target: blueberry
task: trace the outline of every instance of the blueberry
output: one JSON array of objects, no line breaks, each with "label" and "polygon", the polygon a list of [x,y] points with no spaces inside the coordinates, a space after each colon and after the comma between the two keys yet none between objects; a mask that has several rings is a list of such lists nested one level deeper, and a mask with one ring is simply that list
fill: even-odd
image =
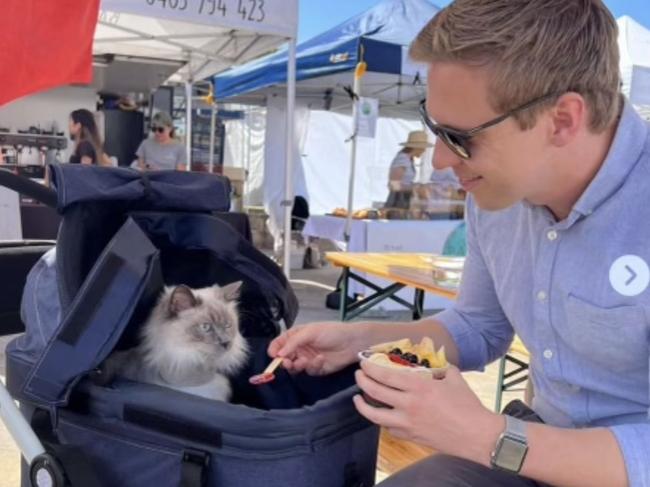
[{"label": "blueberry", "polygon": [[423,359],[420,363],[421,366],[425,367],[430,368],[430,363],[428,359]]},{"label": "blueberry", "polygon": [[418,358],[415,354],[409,353],[408,352],[403,354],[403,358],[409,362],[413,364],[417,364],[418,362]]},{"label": "blueberry", "polygon": [[388,353],[400,356],[402,355],[402,353],[401,349],[397,348],[394,348]]}]

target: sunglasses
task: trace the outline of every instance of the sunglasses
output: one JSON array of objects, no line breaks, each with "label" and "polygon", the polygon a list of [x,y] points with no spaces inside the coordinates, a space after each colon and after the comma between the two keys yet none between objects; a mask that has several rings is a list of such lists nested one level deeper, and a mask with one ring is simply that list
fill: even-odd
[{"label": "sunglasses", "polygon": [[509,111],[483,124],[469,130],[462,130],[435,123],[429,116],[426,109],[426,99],[421,101],[419,108],[419,113],[422,121],[435,136],[444,142],[447,147],[458,156],[466,160],[471,158],[470,142],[472,137],[485,130],[502,122],[514,114],[529,108],[557,96],[557,93],[551,93],[532,100]]},{"label": "sunglasses", "polygon": [[155,133],[160,133],[160,134],[164,133],[165,129],[165,127],[163,127],[153,126],[152,128],[151,126],[151,131]]}]

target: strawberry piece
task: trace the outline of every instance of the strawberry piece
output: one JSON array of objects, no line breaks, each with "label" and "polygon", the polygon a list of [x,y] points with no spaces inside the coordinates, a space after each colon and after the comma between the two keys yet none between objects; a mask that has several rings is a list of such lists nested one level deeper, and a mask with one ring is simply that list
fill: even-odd
[{"label": "strawberry piece", "polygon": [[268,383],[274,380],[276,376],[272,373],[263,373],[250,377],[249,379],[249,383],[253,385],[260,385]]},{"label": "strawberry piece", "polygon": [[410,362],[402,357],[395,354],[388,354],[389,359],[393,362],[403,366],[409,367],[413,367],[415,365]]}]

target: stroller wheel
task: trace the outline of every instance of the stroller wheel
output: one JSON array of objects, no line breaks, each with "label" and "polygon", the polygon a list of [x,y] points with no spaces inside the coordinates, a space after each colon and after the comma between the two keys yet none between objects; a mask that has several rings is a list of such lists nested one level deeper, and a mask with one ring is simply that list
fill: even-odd
[{"label": "stroller wheel", "polygon": [[65,478],[63,469],[54,457],[47,453],[45,453],[36,457],[32,462],[30,468],[30,479],[32,487],[65,487]]}]

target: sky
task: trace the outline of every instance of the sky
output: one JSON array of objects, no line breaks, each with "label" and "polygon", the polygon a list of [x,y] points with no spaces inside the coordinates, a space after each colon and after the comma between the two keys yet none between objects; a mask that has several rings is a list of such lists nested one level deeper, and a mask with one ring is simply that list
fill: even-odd
[{"label": "sky", "polygon": [[[307,40],[370,8],[380,2],[380,0],[300,0],[299,25],[299,41]],[[650,0],[604,0],[616,18],[625,15],[629,15],[646,27],[650,29]],[[433,0],[431,3],[442,8],[451,2],[448,0]]]}]

